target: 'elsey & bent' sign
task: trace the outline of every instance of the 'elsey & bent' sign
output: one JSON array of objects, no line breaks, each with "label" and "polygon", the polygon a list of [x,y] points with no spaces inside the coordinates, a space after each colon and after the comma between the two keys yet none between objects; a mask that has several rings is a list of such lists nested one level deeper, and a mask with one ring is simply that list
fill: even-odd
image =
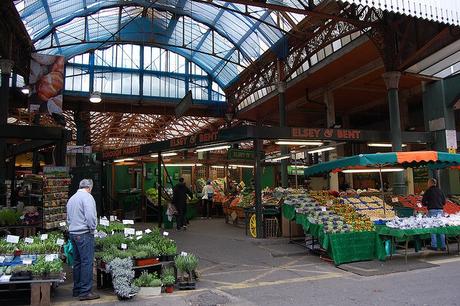
[{"label": "'elsey & bent' sign", "polygon": [[336,129],[312,128],[291,128],[291,135],[293,138],[306,139],[324,139],[345,140],[360,140],[362,136],[360,130]]}]

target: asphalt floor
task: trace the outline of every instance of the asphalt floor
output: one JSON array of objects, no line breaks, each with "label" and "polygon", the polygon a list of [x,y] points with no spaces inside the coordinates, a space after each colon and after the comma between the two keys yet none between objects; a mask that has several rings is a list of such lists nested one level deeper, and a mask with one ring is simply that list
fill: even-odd
[{"label": "asphalt floor", "polygon": [[[244,229],[225,223],[223,219],[192,220],[187,231],[168,230],[171,238],[175,239],[180,250],[196,254],[200,260],[199,274],[200,278],[196,290],[175,292],[147,299],[136,297],[129,301],[120,302],[110,290],[99,291],[101,299],[84,303],[71,298],[71,275],[65,284],[56,289],[52,305],[116,305],[120,304],[139,305],[209,306],[214,305],[336,305],[460,305],[460,294],[458,278],[460,274],[460,258],[456,250],[450,254],[428,251],[410,254],[407,266],[402,256],[396,256],[385,262],[374,261],[345,265],[337,267],[315,255],[310,255],[303,247],[291,244],[285,239],[256,240],[245,236]],[[146,228],[156,226],[153,224],[141,224],[140,227]]]}]

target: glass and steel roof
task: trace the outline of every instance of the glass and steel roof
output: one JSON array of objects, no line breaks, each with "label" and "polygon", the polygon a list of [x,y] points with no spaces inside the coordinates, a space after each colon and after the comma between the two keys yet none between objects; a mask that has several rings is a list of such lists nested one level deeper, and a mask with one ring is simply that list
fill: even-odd
[{"label": "glass and steel roof", "polygon": [[[14,2],[38,52],[63,55],[69,58],[92,49],[106,48],[116,43],[129,43],[151,45],[167,49],[180,55],[195,63],[205,71],[223,88],[235,81],[239,73],[264,52],[275,45],[290,29],[305,16],[292,13],[280,13],[265,9],[221,1],[161,0],[87,0],[75,1],[53,0],[19,0]],[[271,1],[275,4],[280,4],[302,9],[302,1]]]}]

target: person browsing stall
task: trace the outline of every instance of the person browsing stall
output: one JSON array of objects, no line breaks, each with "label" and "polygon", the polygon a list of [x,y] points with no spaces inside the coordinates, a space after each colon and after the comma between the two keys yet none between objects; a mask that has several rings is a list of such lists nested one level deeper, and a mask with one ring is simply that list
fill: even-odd
[{"label": "person browsing stall", "polygon": [[187,194],[191,198],[193,198],[193,194],[188,187],[184,184],[184,178],[179,178],[179,183],[174,186],[172,203],[176,207],[177,211],[177,230],[182,230],[180,229],[186,230],[186,216]]},{"label": "person browsing stall", "polygon": [[[427,183],[428,187],[423,196],[422,201],[422,205],[427,207],[429,217],[441,217],[443,214],[443,208],[447,199],[441,189],[437,185],[437,180],[433,178],[430,178]],[[437,238],[441,239],[441,250],[446,250],[445,235],[443,234],[438,235],[434,234],[431,234],[431,245],[428,249],[438,250],[437,244],[438,242]]]},{"label": "person browsing stall", "polygon": [[214,189],[212,185],[211,184],[211,180],[208,180],[206,185],[204,186],[202,190],[203,210],[203,217],[210,218],[211,213],[210,212],[212,205],[214,193]]},{"label": "person browsing stall", "polygon": [[73,247],[73,279],[74,283],[73,290],[73,296],[78,297],[80,301],[98,299],[100,296],[92,292],[93,276],[94,246],[95,241],[94,234],[97,224],[97,220],[96,203],[91,193],[93,186],[93,181],[90,179],[84,179],[80,181],[78,191],[68,200],[67,207],[67,220],[69,228],[70,239]]}]

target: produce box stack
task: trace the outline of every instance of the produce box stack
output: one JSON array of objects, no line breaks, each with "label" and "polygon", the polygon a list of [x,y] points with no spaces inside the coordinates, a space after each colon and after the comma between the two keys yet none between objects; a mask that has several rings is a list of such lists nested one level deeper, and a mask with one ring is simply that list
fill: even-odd
[{"label": "produce box stack", "polygon": [[392,219],[396,216],[394,210],[391,206],[386,206],[386,213],[384,213],[383,202],[379,197],[375,196],[366,196],[350,197],[344,196],[340,198],[340,203],[351,205],[357,212],[368,217],[373,221],[378,220],[385,220]]},{"label": "produce box stack", "polygon": [[69,187],[71,180],[67,173],[61,173],[55,173],[45,174],[43,188],[43,227],[48,230],[60,227],[61,222],[66,222],[66,206],[68,199]]}]

